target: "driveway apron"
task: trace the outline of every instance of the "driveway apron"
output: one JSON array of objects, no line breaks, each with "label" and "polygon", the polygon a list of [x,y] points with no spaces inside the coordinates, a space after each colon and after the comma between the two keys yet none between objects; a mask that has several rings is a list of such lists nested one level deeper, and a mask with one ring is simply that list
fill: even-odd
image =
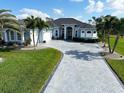
[{"label": "driveway apron", "polygon": [[52,77],[45,90],[44,93],[124,93],[124,90],[119,82],[115,76],[105,62],[105,61],[99,54],[99,52],[103,51],[102,48],[99,47],[98,44],[84,43],[69,42],[65,41],[58,40],[55,40],[48,42],[45,44],[41,44],[40,46],[50,47],[55,48],[63,52],[64,55],[62,60],[60,64]]}]

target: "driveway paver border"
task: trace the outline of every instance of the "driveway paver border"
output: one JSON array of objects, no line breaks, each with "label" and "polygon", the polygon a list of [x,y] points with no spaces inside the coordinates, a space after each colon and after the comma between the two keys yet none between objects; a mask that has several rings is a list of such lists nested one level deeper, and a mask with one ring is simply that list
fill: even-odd
[{"label": "driveway paver border", "polygon": [[110,66],[106,58],[103,58],[103,59],[108,67],[115,77],[122,87],[124,90],[124,84],[122,82],[121,78],[119,78],[119,77],[112,67]]},{"label": "driveway paver border", "polygon": [[[39,92],[40,93],[44,93],[45,90],[50,81],[55,73],[57,69],[62,61],[64,54],[63,52],[59,50],[55,48],[53,48],[59,51],[60,52],[61,52],[61,57],[57,64],[54,68],[53,70],[46,81],[45,82],[43,86],[41,88]],[[50,48],[49,46],[48,48]]]}]

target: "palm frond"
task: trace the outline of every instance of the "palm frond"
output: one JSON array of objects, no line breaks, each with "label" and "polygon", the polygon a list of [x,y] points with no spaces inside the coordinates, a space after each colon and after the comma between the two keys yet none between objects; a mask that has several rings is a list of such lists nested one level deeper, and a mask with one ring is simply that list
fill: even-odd
[{"label": "palm frond", "polygon": [[8,17],[16,18],[16,16],[12,14],[6,13],[2,13],[4,14],[0,14],[0,18],[7,18],[5,17],[9,18]]},{"label": "palm frond", "polygon": [[11,12],[11,10],[1,9],[0,10],[0,14],[3,13],[7,12]]},{"label": "palm frond", "polygon": [[47,23],[43,20],[41,18],[37,17],[36,20],[37,28],[41,30],[44,28],[48,28],[49,27]]},{"label": "palm frond", "polygon": [[16,24],[13,24],[7,23],[2,26],[5,28],[7,28],[12,29],[17,32],[20,32],[20,26]]},{"label": "palm frond", "polygon": [[10,18],[5,18],[1,19],[0,17],[0,20],[4,23],[8,23],[12,24],[10,23],[20,25],[18,21],[19,20],[17,20]]}]

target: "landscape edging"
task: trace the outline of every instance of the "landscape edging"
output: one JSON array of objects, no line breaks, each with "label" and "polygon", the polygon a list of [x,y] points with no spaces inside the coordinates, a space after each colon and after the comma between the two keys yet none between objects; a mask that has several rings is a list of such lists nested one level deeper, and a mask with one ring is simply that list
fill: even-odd
[{"label": "landscape edging", "polygon": [[107,60],[108,59],[104,58],[103,59],[108,67],[115,77],[123,89],[124,89],[124,85],[121,79],[114,70],[110,65]]},{"label": "landscape edging", "polygon": [[56,71],[62,60],[64,55],[63,52],[60,51],[61,50],[55,49],[58,50],[60,52],[61,52],[61,57],[57,64],[54,68],[53,70],[46,81],[45,82],[43,86],[41,88],[39,92],[40,93],[44,93],[45,90],[49,83]]}]

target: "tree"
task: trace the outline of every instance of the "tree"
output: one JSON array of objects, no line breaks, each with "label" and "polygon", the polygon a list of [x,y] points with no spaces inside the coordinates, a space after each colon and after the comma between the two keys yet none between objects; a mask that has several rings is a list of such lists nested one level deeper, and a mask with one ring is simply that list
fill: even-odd
[{"label": "tree", "polygon": [[91,24],[92,20],[90,19],[88,20],[89,24]]},{"label": "tree", "polygon": [[[38,41],[39,41],[40,34],[43,28],[48,28],[49,27],[47,23],[40,18],[38,16],[36,19],[36,26],[38,29],[38,36],[36,44],[36,47],[38,45]],[[43,33],[42,32],[42,34],[43,34]]]},{"label": "tree", "polygon": [[26,17],[28,18],[24,19],[25,25],[26,23],[26,28],[30,29],[31,31],[32,29],[33,36],[33,40],[34,48],[36,46],[35,44],[35,40],[34,36],[35,38],[34,33],[35,29],[37,26],[36,18],[33,16],[29,16],[31,17]]},{"label": "tree", "polygon": [[[102,30],[102,43],[103,41],[105,45],[105,38],[107,34],[107,39],[108,43],[109,53],[113,53],[114,52],[118,42],[119,38],[120,34],[119,36],[120,25],[120,21],[116,16],[106,15],[107,16],[102,16],[97,18],[93,17],[93,18],[96,23],[97,30],[100,31]],[[116,38],[114,44],[113,48],[112,46],[111,48],[110,39],[110,35],[112,32],[116,33]]]},{"label": "tree", "polygon": [[124,34],[124,18],[121,18],[120,21],[121,25],[120,23],[120,33],[122,37]]},{"label": "tree", "polygon": [[5,28],[8,28],[14,30],[12,31],[16,31],[19,32],[20,30],[20,26],[17,19],[15,18],[17,17],[7,12],[11,12],[11,10],[9,10],[1,9],[0,12],[0,28],[1,32],[0,30],[1,38],[3,38],[2,34]]},{"label": "tree", "polygon": [[[120,28],[120,23],[119,19],[115,16],[108,15],[104,17],[105,25],[105,29],[107,32],[107,39],[108,43],[109,53],[113,53],[117,45],[119,39],[119,35],[118,31]],[[115,46],[111,47],[110,40],[110,35],[111,31],[112,31],[116,32],[116,36],[117,34],[116,39],[114,43],[114,45]]]},{"label": "tree", "polygon": [[105,26],[104,17],[102,16],[97,18],[96,17],[92,17],[93,20],[95,21],[97,30],[99,35],[100,34],[102,33],[102,44],[103,42],[105,47]]}]

